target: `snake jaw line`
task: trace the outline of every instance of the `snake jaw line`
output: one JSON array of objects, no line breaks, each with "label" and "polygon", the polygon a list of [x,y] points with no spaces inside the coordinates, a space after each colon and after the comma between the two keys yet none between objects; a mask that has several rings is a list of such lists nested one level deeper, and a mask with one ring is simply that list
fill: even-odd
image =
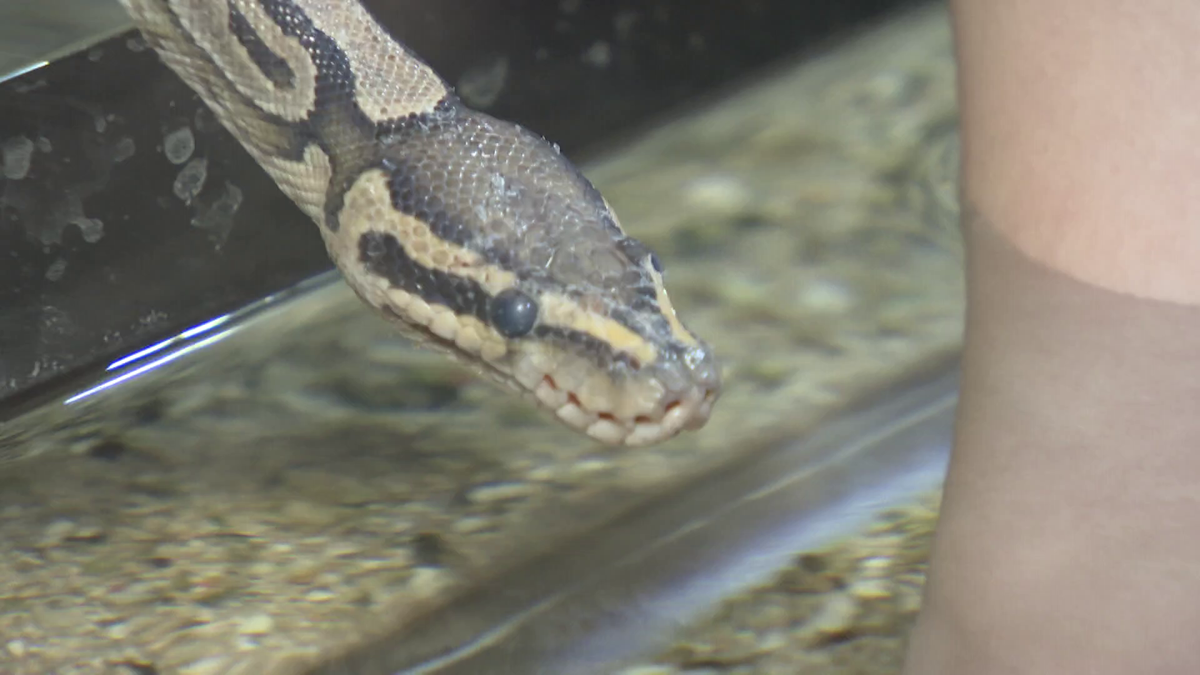
[{"label": "snake jaw line", "polygon": [[454,316],[442,308],[432,308],[420,298],[377,283],[354,289],[370,304],[385,307],[390,318],[409,339],[439,349],[489,381],[517,391],[565,425],[605,445],[639,447],[661,443],[686,430],[697,430],[706,424],[720,392],[720,374],[713,355],[706,347],[691,347],[678,358],[637,368],[622,365],[616,373],[599,374],[585,357],[563,351],[552,354],[542,345],[511,346],[488,326],[475,320],[439,321],[438,316]]},{"label": "snake jaw line", "polygon": [[[576,389],[564,387],[547,371],[531,386],[519,382],[542,407],[551,411],[560,421],[602,443],[635,447],[654,444],[670,439],[685,430],[695,430],[705,425],[710,417],[713,405],[719,396],[719,378],[714,367],[680,390],[666,391],[658,378],[630,376],[625,383],[625,390],[585,403],[585,398]],[[560,365],[557,372],[571,372]],[[535,368],[526,368],[526,372],[537,373]]]}]

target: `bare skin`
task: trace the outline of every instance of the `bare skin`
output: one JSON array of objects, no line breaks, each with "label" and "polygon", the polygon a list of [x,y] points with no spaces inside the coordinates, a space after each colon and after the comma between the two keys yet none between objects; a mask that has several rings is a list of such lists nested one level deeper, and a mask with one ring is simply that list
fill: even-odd
[{"label": "bare skin", "polygon": [[1120,0],[951,0],[959,51],[968,304],[964,375],[956,439],[922,613],[910,644],[905,675],[1200,673],[1200,419],[1200,190],[1192,188],[1200,179],[1200,3]]}]

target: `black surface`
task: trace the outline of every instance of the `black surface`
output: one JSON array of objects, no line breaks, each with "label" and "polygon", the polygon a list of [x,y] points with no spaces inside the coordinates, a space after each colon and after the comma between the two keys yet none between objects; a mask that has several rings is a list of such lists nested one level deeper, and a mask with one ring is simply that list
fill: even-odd
[{"label": "black surface", "polygon": [[[49,141],[49,152],[36,150],[29,174],[23,180],[0,179],[0,415],[10,415],[46,394],[73,386],[108,361],[331,268],[315,226],[287,200],[151,51],[130,49],[131,32],[0,85],[0,143],[18,136]],[[698,2],[686,0],[627,0],[616,2],[557,0],[380,0],[370,3],[384,23],[456,85],[463,74],[507,62],[505,85],[487,112],[519,122],[557,142],[575,159],[599,148],[602,141],[786,55],[799,51],[905,2],[898,0]],[[190,206],[171,192],[179,167],[169,163],[159,149],[165,132],[186,124],[197,130],[195,156],[208,158],[207,187]],[[240,190],[243,198],[228,230],[194,226],[197,211],[226,192],[228,184]],[[88,243],[77,225],[63,225],[74,195],[85,216],[103,221],[103,237]],[[113,159],[124,139],[132,139],[137,151],[123,162]]]}]

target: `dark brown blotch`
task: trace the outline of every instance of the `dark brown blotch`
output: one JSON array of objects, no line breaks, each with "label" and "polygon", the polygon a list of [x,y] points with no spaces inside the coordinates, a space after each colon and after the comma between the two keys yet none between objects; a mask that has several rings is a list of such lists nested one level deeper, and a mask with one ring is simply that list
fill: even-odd
[{"label": "dark brown blotch", "polygon": [[295,89],[296,75],[287,62],[268,47],[243,14],[234,6],[230,5],[228,30],[240,42],[259,71],[275,86],[282,89]]},{"label": "dark brown blotch", "polygon": [[420,297],[428,303],[445,306],[457,314],[474,316],[486,323],[490,321],[489,316],[490,295],[475,281],[444,271],[423,266],[409,257],[400,241],[392,234],[371,230],[359,238],[359,258],[369,272],[387,280],[390,286]]}]

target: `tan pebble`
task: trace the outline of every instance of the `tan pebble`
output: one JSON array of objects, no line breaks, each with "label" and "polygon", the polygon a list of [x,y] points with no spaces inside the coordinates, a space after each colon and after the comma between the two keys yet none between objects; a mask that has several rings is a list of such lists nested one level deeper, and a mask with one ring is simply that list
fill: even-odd
[{"label": "tan pebble", "polygon": [[415,568],[409,582],[409,586],[416,595],[424,597],[433,596],[450,585],[452,580],[449,573],[439,568],[421,566]]},{"label": "tan pebble", "polygon": [[493,521],[487,518],[475,516],[467,516],[456,521],[453,527],[456,532],[462,534],[470,534],[480,532],[489,529],[493,527]]},{"label": "tan pebble", "polygon": [[879,599],[891,597],[893,595],[891,582],[886,579],[864,579],[853,582],[847,592],[860,599]]},{"label": "tan pebble", "polygon": [[853,289],[835,281],[818,279],[814,282],[804,286],[804,290],[798,295],[797,302],[802,308],[815,312],[827,314],[834,314],[847,312],[860,301]]},{"label": "tan pebble", "polygon": [[773,652],[787,647],[789,643],[787,636],[778,631],[772,631],[763,637],[760,641],[758,647],[761,652]]},{"label": "tan pebble", "polygon": [[264,635],[270,633],[274,626],[274,621],[270,615],[264,613],[260,613],[243,619],[239,622],[238,632],[243,635]]},{"label": "tan pebble", "polygon": [[325,571],[317,576],[314,581],[318,585],[326,587],[334,587],[340,582],[343,576],[340,572]]},{"label": "tan pebble", "polygon": [[43,535],[43,544],[56,544],[61,542],[71,535],[75,530],[77,526],[73,521],[62,519],[64,520],[57,520],[47,526]]},{"label": "tan pebble", "polygon": [[571,477],[578,478],[590,476],[602,472],[613,469],[613,462],[606,459],[594,458],[580,460],[572,465],[570,472]]},{"label": "tan pebble", "polygon": [[506,482],[479,486],[471,490],[467,495],[468,500],[475,503],[493,503],[525,498],[531,496],[536,490],[536,486],[532,484],[523,482]]},{"label": "tan pebble", "polygon": [[525,472],[525,476],[531,481],[538,482],[546,482],[555,480],[559,472],[559,468],[553,465],[546,465],[532,468]]},{"label": "tan pebble", "polygon": [[707,211],[727,215],[741,213],[753,199],[751,191],[739,177],[725,174],[714,174],[695,179],[685,187],[685,198],[690,206]]},{"label": "tan pebble", "polygon": [[826,638],[839,635],[852,630],[859,611],[858,602],[852,596],[844,594],[838,594],[829,599],[813,618],[799,629],[800,633],[807,638],[806,643],[811,644],[821,644]]},{"label": "tan pebble", "polygon": [[864,574],[884,574],[889,570],[892,564],[892,558],[884,556],[873,556],[860,560],[859,565]]},{"label": "tan pebble", "polygon": [[754,630],[770,629],[790,624],[792,620],[790,609],[780,603],[771,603],[761,607],[752,615],[748,617],[745,622],[747,627]]},{"label": "tan pebble", "polygon": [[389,551],[388,557],[378,557],[361,559],[357,561],[359,572],[368,572],[383,569],[393,569],[410,567],[413,563],[413,555],[411,550],[407,549],[397,549],[393,551]]},{"label": "tan pebble", "polygon": [[105,532],[104,529],[96,525],[84,525],[77,528],[70,535],[70,539],[81,540],[96,540],[104,536]]},{"label": "tan pebble", "polygon": [[291,583],[304,584],[310,584],[322,570],[316,562],[308,561],[302,561],[297,564],[285,574],[285,579]]},{"label": "tan pebble", "polygon": [[18,658],[24,657],[28,650],[24,641],[20,639],[14,639],[6,643],[6,649],[13,657]]},{"label": "tan pebble", "polygon": [[676,667],[665,665],[643,665],[631,667],[620,671],[618,675],[673,675],[680,672]]},{"label": "tan pebble", "polygon": [[177,672],[181,675],[215,675],[226,672],[228,668],[228,663],[224,657],[213,656],[200,659],[179,668]]},{"label": "tan pebble", "polygon": [[325,552],[328,557],[343,557],[352,556],[361,552],[363,547],[347,542],[341,542],[330,545]]},{"label": "tan pebble", "polygon": [[[128,652],[106,658],[103,667],[93,662],[98,671],[108,674],[109,670],[100,668],[116,666],[115,674],[124,675],[139,675],[152,669],[153,665],[150,660],[135,652]],[[97,671],[84,671],[88,673]]]},{"label": "tan pebble", "polygon": [[325,602],[334,599],[337,595],[328,589],[320,588],[318,589],[314,589],[305,594],[305,599],[311,602]]}]

